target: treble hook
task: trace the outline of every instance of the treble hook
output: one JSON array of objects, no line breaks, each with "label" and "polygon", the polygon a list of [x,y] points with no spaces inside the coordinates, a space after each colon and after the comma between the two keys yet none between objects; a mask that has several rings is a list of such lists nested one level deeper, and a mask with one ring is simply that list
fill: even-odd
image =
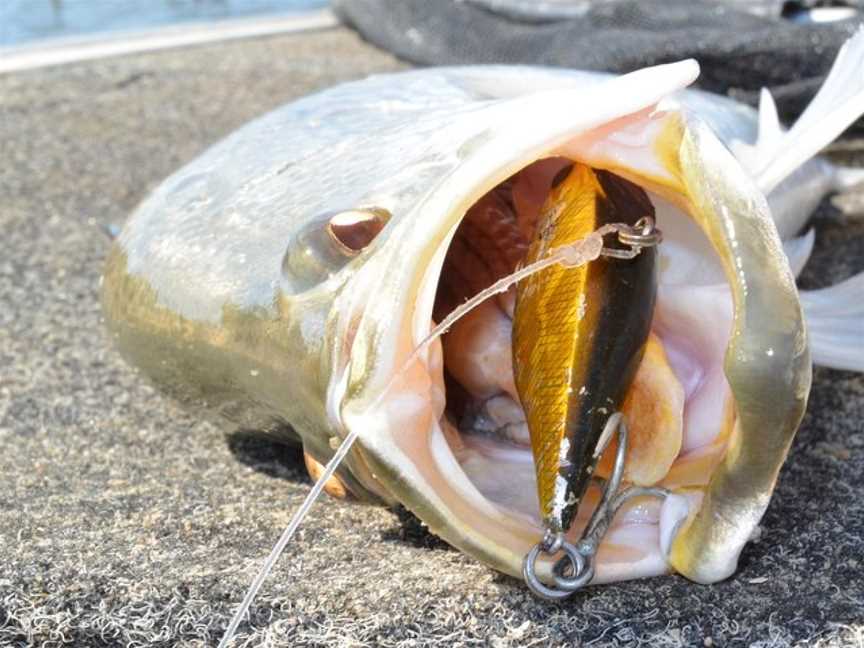
[{"label": "treble hook", "polygon": [[[596,554],[601,542],[619,509],[632,498],[646,496],[666,497],[670,491],[661,487],[631,487],[619,492],[623,477],[628,441],[628,429],[622,413],[618,411],[609,417],[597,445],[593,457],[595,462],[608,446],[617,431],[618,447],[612,472],[604,484],[601,499],[577,543],[573,544],[567,541],[563,532],[554,532],[547,529],[542,540],[533,547],[523,560],[523,577],[529,588],[539,597],[549,600],[562,600],[589,583],[594,576]],[[536,564],[541,553],[552,556],[560,552],[564,554],[555,564],[552,569],[555,588],[545,584],[536,576]]]}]

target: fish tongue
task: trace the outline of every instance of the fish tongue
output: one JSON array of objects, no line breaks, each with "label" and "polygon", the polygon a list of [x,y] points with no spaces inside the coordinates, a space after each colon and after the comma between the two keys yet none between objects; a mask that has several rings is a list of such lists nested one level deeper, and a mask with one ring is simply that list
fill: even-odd
[{"label": "fish tongue", "polygon": [[[594,451],[609,416],[618,410],[638,368],[649,333],[656,295],[656,250],[648,247],[633,259],[600,258],[576,269],[555,264],[519,283],[513,325],[512,348],[516,390],[525,410],[534,459],[541,516],[550,530],[559,531],[569,528],[595,467]],[[576,164],[564,180],[553,189],[541,211],[537,227],[523,263],[529,264],[545,256],[554,248],[580,240],[604,225],[617,222],[632,225],[645,216],[653,216],[653,208],[644,190],[611,173]]]}]

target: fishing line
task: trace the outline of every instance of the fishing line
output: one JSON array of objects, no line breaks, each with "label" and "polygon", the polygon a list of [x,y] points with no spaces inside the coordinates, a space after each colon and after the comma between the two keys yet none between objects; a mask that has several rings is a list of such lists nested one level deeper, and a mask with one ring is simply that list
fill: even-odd
[{"label": "fishing line", "polygon": [[327,481],[331,478],[342,461],[349,451],[359,433],[359,427],[349,431],[347,435],[325,467],[323,472],[310,490],[299,509],[295,513],[270,553],[248,589],[241,604],[235,613],[222,639],[217,648],[226,648],[249,609],[255,597],[280,556],[322,491]]},{"label": "fishing line", "polygon": [[[603,245],[603,236],[620,230],[619,224],[606,224],[579,241],[552,249],[546,257],[519,269],[497,281],[453,310],[417,345],[406,361],[407,366],[430,343],[442,335],[459,320],[492,296],[504,292],[516,283],[552,265],[559,264],[572,268],[578,267],[598,258],[604,250]],[[404,365],[399,374],[408,368]]]},{"label": "fishing line", "polygon": [[[442,335],[460,319],[487,299],[506,290],[517,282],[550,266],[557,264],[572,268],[587,264],[602,255],[617,256],[622,251],[603,247],[603,237],[611,233],[627,233],[632,231],[632,227],[624,224],[606,224],[576,242],[552,249],[547,256],[504,277],[459,306],[447,316],[420,342],[366,410],[371,411],[379,405],[397,379],[405,372],[416,358],[429,344]],[[347,434],[283,532],[253,580],[217,648],[227,648],[264,582],[296,531],[323,490],[325,484],[334,474],[359,435],[359,426],[355,426]]]}]

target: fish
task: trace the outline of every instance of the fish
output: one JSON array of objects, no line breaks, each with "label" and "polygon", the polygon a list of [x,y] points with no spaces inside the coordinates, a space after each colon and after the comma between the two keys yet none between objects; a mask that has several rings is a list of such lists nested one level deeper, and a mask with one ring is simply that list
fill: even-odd
[{"label": "fish", "polygon": [[[540,217],[556,205],[554,189],[573,165],[627,182],[648,198],[664,241],[656,247],[656,293],[647,333],[616,402],[629,422],[629,438],[613,440],[596,466],[598,476],[617,474],[608,453],[625,449],[623,481],[665,489],[663,498],[636,498],[618,511],[599,544],[591,582],[597,584],[673,573],[707,584],[729,577],[764,513],[807,403],[813,363],[864,372],[861,300],[847,301],[864,286],[862,274],[817,292],[799,291],[794,281],[813,249],[813,231],[801,232],[820,199],[862,181],[862,171],[835,166],[816,154],[864,112],[864,32],[859,31],[841,50],[819,93],[790,130],[782,128],[769,93],[763,93],[759,110],[689,87],[698,77],[698,63],[690,59],[619,75],[529,66],[480,66],[429,68],[376,76],[335,86],[278,108],[227,136],[161,183],[128,218],[108,255],[101,285],[106,326],[120,353],[154,384],[201,416],[302,446],[311,473],[318,476],[346,438],[356,439],[326,485],[331,494],[373,504],[404,506],[453,547],[500,572],[522,579],[523,560],[545,533],[528,427],[514,372],[513,328],[522,282],[490,297],[431,339],[430,332],[461,304],[522,268]],[[600,494],[589,487],[563,532],[574,543],[589,523]],[[544,555],[535,570],[541,582],[555,582],[554,560]],[[539,273],[526,280],[544,288]]]}]

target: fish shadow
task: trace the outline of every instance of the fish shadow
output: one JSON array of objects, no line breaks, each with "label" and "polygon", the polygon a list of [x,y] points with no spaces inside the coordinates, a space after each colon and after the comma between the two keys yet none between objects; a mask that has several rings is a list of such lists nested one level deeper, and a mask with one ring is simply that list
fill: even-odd
[{"label": "fish shadow", "polygon": [[447,551],[454,551],[456,550],[442,539],[431,532],[425,524],[411,512],[402,506],[396,506],[390,510],[397,518],[397,524],[385,530],[380,534],[383,542],[396,542],[409,545],[418,548],[434,551],[442,550]]},{"label": "fish shadow", "polygon": [[291,444],[269,437],[260,431],[238,430],[227,435],[226,439],[229,450],[238,461],[258,472],[272,478],[281,479],[298,483],[311,483],[305,465],[302,446],[298,444]]}]

